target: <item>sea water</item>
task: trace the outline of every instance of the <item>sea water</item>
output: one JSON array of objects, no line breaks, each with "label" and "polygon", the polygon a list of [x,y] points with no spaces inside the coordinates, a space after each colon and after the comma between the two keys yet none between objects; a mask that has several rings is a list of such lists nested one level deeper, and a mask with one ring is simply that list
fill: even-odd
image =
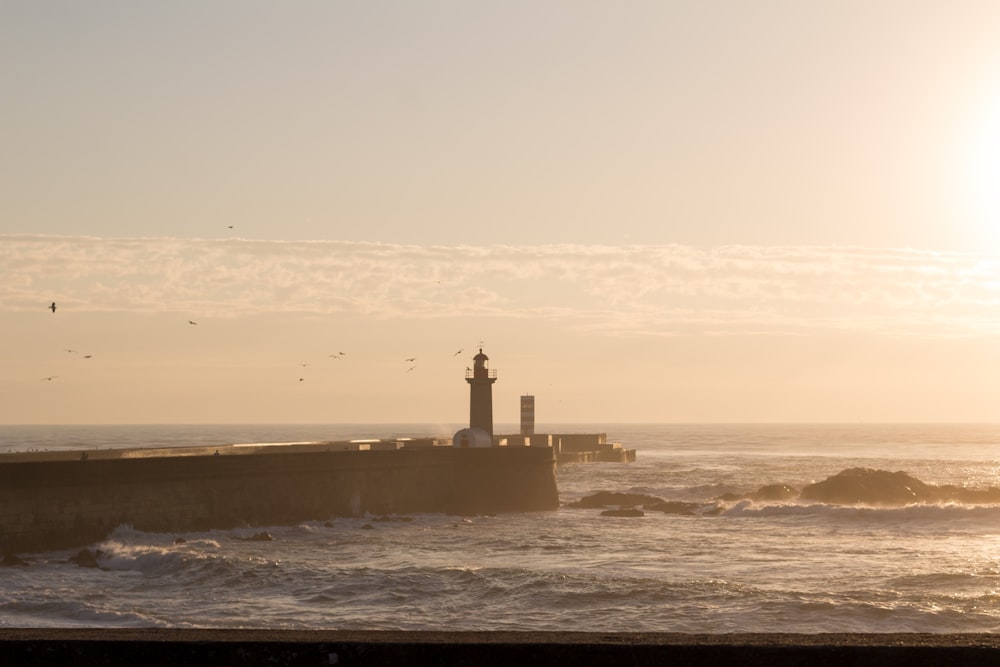
[{"label": "sea water", "polygon": [[[560,510],[468,517],[424,513],[402,517],[338,517],[296,524],[184,533],[144,533],[123,525],[91,549],[100,549],[99,570],[71,563],[75,549],[22,555],[29,565],[0,568],[0,627],[130,627],[403,630],[541,630],[673,632],[992,632],[1000,630],[1000,505],[943,504],[878,507],[787,501],[718,500],[725,494],[745,494],[779,482],[797,489],[854,467],[904,471],[927,483],[983,488],[1000,485],[1000,425],[542,425],[549,432],[601,432],[639,452],[635,463],[568,464],[557,468]],[[447,434],[457,426],[403,425],[213,426],[0,426],[0,452],[111,447],[208,445]],[[571,508],[564,505],[601,490],[640,493],[699,504],[693,516],[651,512],[632,518],[602,516],[600,510]],[[245,540],[264,530],[274,541]]]}]

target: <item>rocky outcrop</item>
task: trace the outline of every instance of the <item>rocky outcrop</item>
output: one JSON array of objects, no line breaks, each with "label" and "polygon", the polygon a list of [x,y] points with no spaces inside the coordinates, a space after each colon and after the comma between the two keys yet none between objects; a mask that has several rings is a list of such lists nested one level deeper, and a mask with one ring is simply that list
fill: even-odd
[{"label": "rocky outcrop", "polygon": [[601,491],[566,505],[567,507],[576,508],[592,509],[614,507],[633,507],[667,502],[662,498],[644,494]]},{"label": "rocky outcrop", "polygon": [[808,485],[802,489],[799,498],[833,504],[901,505],[924,502],[935,502],[940,499],[940,495],[935,487],[926,484],[902,471],[894,472],[864,468],[850,468],[820,482]]},{"label": "rocky outcrop", "polygon": [[734,502],[742,500],[752,500],[757,502],[764,501],[776,501],[791,500],[799,497],[800,492],[793,487],[783,484],[770,484],[759,488],[757,491],[743,494],[731,493],[727,493],[718,497],[717,500],[729,502]]},{"label": "rocky outcrop", "polygon": [[68,559],[69,561],[78,565],[81,567],[92,568],[101,568],[98,559],[103,556],[103,552],[99,550],[92,551],[87,549],[82,549],[76,554]]},{"label": "rocky outcrop", "polygon": [[[761,487],[757,491],[743,494],[726,494],[715,499],[726,503],[750,500],[756,502],[811,501],[834,505],[901,506],[924,503],[1000,504],[1000,488],[969,489],[952,485],[930,485],[902,471],[893,472],[868,468],[850,468],[819,482],[807,485],[801,491],[784,484],[771,484]],[[616,512],[640,507],[644,510],[690,516],[713,516],[724,512],[727,505],[715,503],[715,507],[701,503],[670,500],[644,494],[601,491],[566,505],[576,508],[610,509]],[[618,517],[622,514],[601,513]]]},{"label": "rocky outcrop", "polygon": [[916,503],[930,503],[953,502],[969,504],[987,504],[1000,503],[1000,489],[993,487],[986,489],[968,489],[951,485],[930,485],[902,471],[892,472],[867,468],[851,468],[843,471],[821,482],[808,485],[801,490],[800,498],[834,504],[861,504],[897,506]]},{"label": "rocky outcrop", "polygon": [[771,484],[760,488],[758,491],[749,495],[749,499],[756,501],[779,501],[793,499],[800,496],[800,492],[794,488],[784,484]]}]

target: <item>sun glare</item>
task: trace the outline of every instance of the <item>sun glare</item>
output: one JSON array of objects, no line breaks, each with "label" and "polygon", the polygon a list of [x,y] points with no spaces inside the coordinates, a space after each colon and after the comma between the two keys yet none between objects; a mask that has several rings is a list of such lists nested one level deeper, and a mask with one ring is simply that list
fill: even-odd
[{"label": "sun glare", "polygon": [[983,250],[1000,253],[1000,93],[994,93],[985,104],[981,104],[968,123],[963,144],[958,177],[963,214],[973,227],[972,238]]}]

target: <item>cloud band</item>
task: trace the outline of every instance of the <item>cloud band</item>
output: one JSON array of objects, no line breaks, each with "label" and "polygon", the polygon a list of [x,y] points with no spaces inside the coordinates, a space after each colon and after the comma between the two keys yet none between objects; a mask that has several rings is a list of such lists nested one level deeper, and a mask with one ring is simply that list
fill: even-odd
[{"label": "cloud band", "polygon": [[536,246],[428,246],[326,241],[263,241],[232,239],[118,238],[0,235],[0,306],[7,312],[36,310],[53,298],[89,311],[208,312],[234,317],[276,313],[300,313],[321,316],[353,315],[384,319],[408,318],[487,317],[550,319],[569,327],[615,335],[738,334],[799,334],[820,329],[944,336],[991,335],[1000,332],[1000,256],[849,247],[649,246],[540,245]]}]

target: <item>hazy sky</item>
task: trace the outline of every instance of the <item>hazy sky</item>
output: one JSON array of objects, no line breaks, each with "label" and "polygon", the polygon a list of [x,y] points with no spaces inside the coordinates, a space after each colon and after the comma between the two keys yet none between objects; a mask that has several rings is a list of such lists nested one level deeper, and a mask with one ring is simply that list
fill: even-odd
[{"label": "hazy sky", "polygon": [[535,393],[540,427],[552,422],[695,421],[997,421],[1000,381],[1000,2],[841,1],[473,2],[0,2],[0,423],[223,422],[464,422],[469,414],[464,370],[481,339],[500,377],[494,389],[497,422],[516,422],[520,393]]}]

